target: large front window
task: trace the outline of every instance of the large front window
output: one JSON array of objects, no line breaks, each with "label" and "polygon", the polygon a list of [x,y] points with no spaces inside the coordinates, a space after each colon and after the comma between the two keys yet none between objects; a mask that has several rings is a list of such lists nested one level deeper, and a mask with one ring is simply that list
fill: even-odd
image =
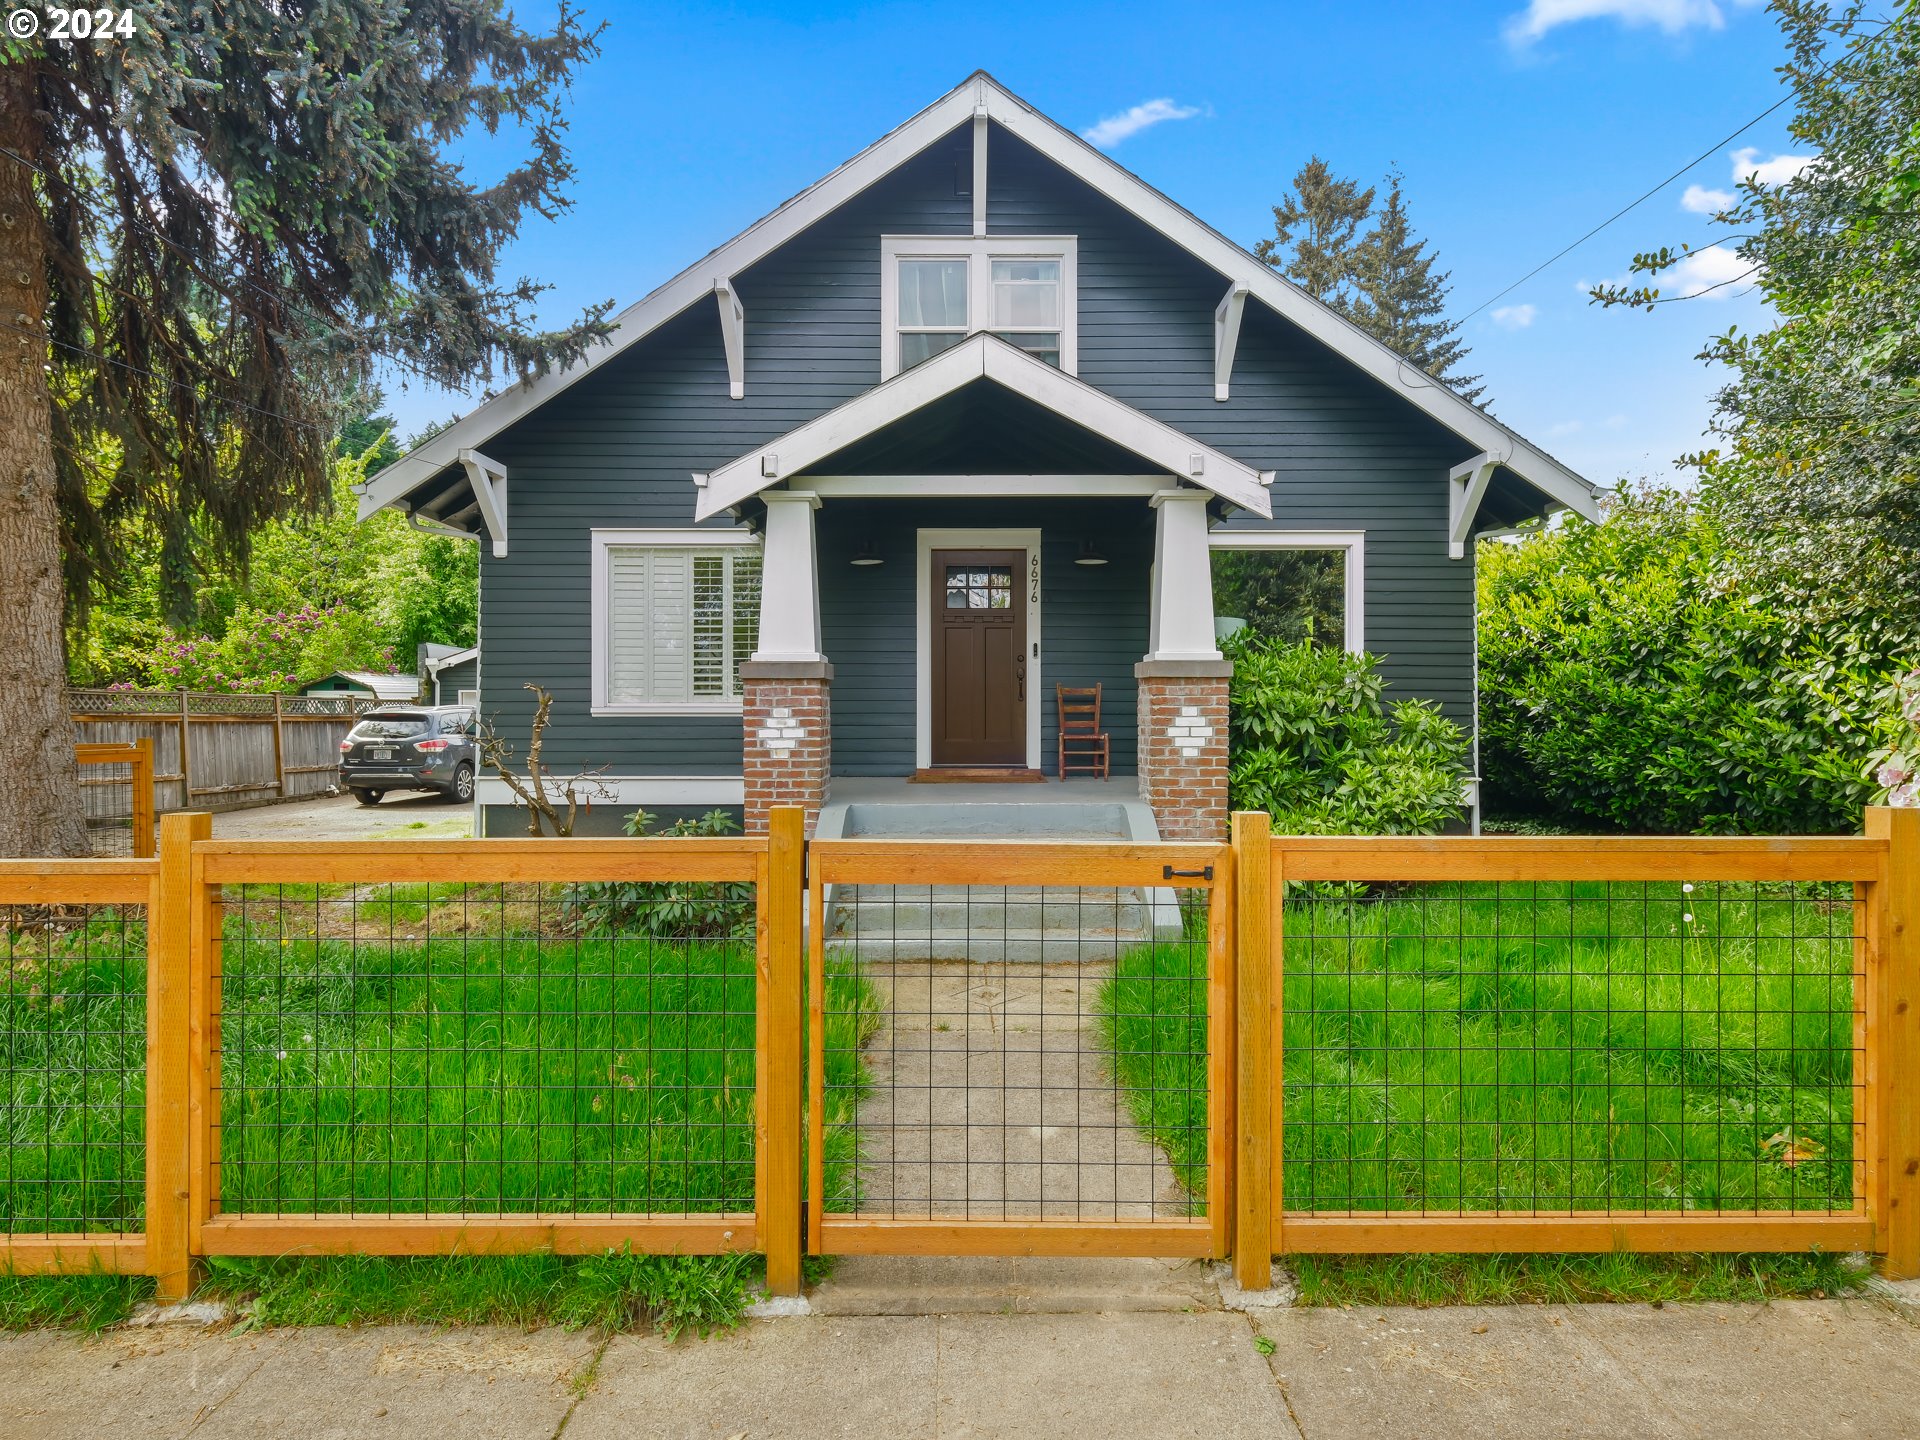
[{"label": "large front window", "polygon": [[674,537],[670,543],[625,543],[619,533],[596,532],[594,561],[595,709],[605,711],[737,709],[741,695],[738,668],[756,649],[759,616],[761,559],[757,546],[743,543],[702,544],[697,531]]},{"label": "large front window", "polygon": [[1271,532],[1218,530],[1210,537],[1212,591],[1218,638],[1242,632],[1263,642],[1292,644],[1302,641],[1356,651],[1364,649],[1364,536],[1358,532]]},{"label": "large front window", "polygon": [[969,334],[987,331],[1046,362],[1071,372],[1075,367],[1074,242],[1068,238],[1000,237],[981,239],[888,236],[883,243],[884,284],[883,371],[886,379],[956,345]]}]

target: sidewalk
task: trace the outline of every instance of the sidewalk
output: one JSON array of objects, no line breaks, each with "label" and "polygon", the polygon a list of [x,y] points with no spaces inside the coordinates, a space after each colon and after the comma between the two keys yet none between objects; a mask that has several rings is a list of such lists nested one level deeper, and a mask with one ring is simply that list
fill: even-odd
[{"label": "sidewalk", "polygon": [[[85,1339],[48,1332],[0,1339],[8,1385],[0,1399],[0,1435],[57,1439],[106,1436],[436,1437],[595,1440],[766,1440],[770,1437],[1205,1437],[1690,1436],[1906,1436],[1920,1432],[1920,1329],[1878,1299],[1746,1305],[1283,1310],[1256,1318],[1217,1309],[1140,1309],[1061,1314],[825,1315],[757,1322],[728,1337],[668,1345],[653,1337],[404,1328],[205,1333],[178,1326]],[[1115,1301],[1151,1306],[1194,1293],[1190,1276]]]}]

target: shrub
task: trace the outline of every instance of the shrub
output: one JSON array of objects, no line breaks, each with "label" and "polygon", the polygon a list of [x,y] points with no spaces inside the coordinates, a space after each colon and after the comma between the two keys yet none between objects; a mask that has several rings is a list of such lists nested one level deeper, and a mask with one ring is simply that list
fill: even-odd
[{"label": "shrub", "polygon": [[1430,702],[1407,699],[1386,705],[1378,658],[1314,645],[1229,641],[1235,670],[1230,689],[1229,801],[1235,809],[1266,809],[1280,834],[1429,834],[1460,816],[1469,744],[1467,734]]},{"label": "shrub", "polygon": [[[568,918],[575,929],[589,933],[635,934],[674,939],[751,938],[755,927],[755,888],[748,882],[587,882],[574,887],[566,903]],[[739,829],[729,812],[716,809],[696,819],[680,819],[657,833],[665,837],[713,837],[727,834]],[[645,837],[657,818],[641,808],[630,815],[623,826],[630,836]]]},{"label": "shrub", "polygon": [[1915,620],[1735,548],[1711,516],[1678,492],[1635,487],[1617,495],[1602,525],[1578,521],[1513,545],[1483,545],[1479,561],[1482,769],[1493,804],[1574,824],[1669,833],[1829,832],[1856,829],[1870,788],[1861,768],[1874,743],[1881,696],[1900,656],[1916,644]]},{"label": "shrub", "polygon": [[1874,788],[1874,803],[1907,808],[1920,806],[1920,668],[1900,676],[1881,696],[1882,710],[1878,728],[1886,743],[1870,757],[1865,772]]}]

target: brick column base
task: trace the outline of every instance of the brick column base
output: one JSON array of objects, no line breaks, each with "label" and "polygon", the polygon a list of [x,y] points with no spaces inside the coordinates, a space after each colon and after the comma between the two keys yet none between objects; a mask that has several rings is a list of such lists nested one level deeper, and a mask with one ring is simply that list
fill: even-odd
[{"label": "brick column base", "polygon": [[1227,835],[1228,690],[1232,667],[1228,661],[1148,661],[1136,665],[1138,708],[1137,750],[1140,793],[1154,812],[1161,840],[1219,842]]},{"label": "brick column base", "polygon": [[811,835],[828,792],[831,759],[830,726],[831,665],[823,662],[767,662],[744,662],[740,667],[743,697],[743,773],[745,784],[745,829],[749,832],[766,832],[770,810],[776,806],[800,806],[806,811],[806,831]]}]

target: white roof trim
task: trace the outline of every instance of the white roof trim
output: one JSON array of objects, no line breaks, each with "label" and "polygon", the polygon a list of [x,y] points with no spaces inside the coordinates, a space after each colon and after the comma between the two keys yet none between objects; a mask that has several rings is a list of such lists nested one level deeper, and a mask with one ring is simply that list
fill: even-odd
[{"label": "white roof trim", "polygon": [[983,113],[1250,293],[1482,451],[1507,452],[1507,467],[1560,504],[1597,519],[1596,491],[1588,482],[1274,272],[1270,267],[980,72],[615,318],[609,338],[570,368],[545,374],[502,391],[373,478],[361,495],[360,518],[403,499],[410,490],[456,462],[460,449],[480,445],[664,323],[962,124]]},{"label": "white roof trim", "polygon": [[430,676],[437,678],[442,670],[477,658],[480,652],[478,645],[460,650],[439,658],[426,661],[424,667]]},{"label": "white roof trim", "polygon": [[696,519],[704,520],[829,457],[851,443],[908,416],[936,400],[984,377],[1164,468],[1170,473],[1264,517],[1271,515],[1269,496],[1259,472],[991,335],[980,333],[716,470],[698,493]]}]

